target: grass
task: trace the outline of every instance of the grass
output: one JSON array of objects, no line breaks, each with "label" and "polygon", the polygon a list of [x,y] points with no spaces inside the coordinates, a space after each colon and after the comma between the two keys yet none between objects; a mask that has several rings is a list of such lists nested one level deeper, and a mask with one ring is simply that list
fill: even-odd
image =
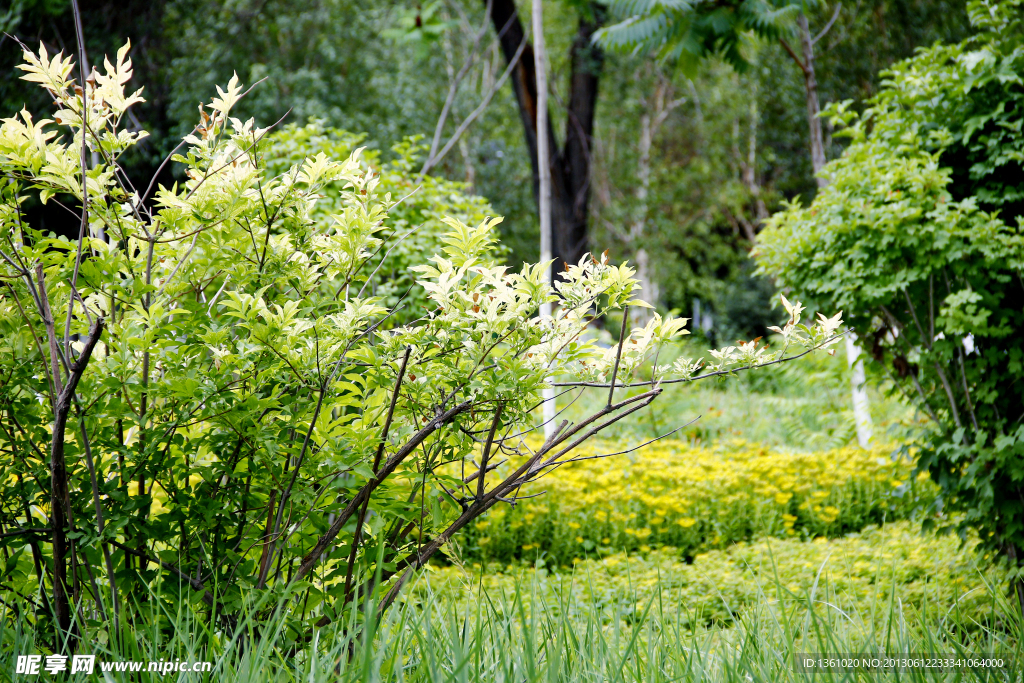
[{"label": "grass", "polygon": [[[274,624],[257,626],[243,618],[234,633],[210,628],[185,605],[168,615],[173,628],[126,630],[121,639],[87,639],[83,649],[103,660],[209,660],[214,669],[208,674],[176,673],[171,680],[318,683],[322,681],[473,682],[657,683],[673,681],[704,681],[719,683],[898,680],[903,681],[1021,681],[1021,622],[998,588],[999,576],[978,568],[969,552],[959,552],[954,538],[921,538],[905,524],[867,531],[861,536],[815,544],[789,540],[743,546],[698,557],[691,566],[664,554],[586,561],[569,573],[519,567],[499,574],[451,568],[423,575],[376,627],[373,635],[350,624],[348,632],[322,629],[308,652],[292,655],[278,645],[282,640]],[[796,670],[794,656],[801,653],[916,653],[967,657],[988,652],[1002,655],[1010,666],[989,671],[908,671],[877,676],[847,672],[806,673]],[[13,676],[13,655],[33,652],[33,635],[5,616],[0,634],[0,680],[29,681],[39,677]],[[169,680],[155,673],[127,674],[111,672],[104,679],[117,682]]]}]

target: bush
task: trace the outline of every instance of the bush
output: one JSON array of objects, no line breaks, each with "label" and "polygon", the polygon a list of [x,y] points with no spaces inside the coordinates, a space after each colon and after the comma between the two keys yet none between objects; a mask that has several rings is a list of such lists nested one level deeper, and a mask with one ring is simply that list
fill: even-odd
[{"label": "bush", "polygon": [[[453,219],[468,225],[478,225],[495,216],[495,211],[484,198],[470,194],[468,185],[433,176],[418,177],[416,171],[422,164],[416,160],[426,147],[418,143],[421,136],[409,138],[391,148],[392,160],[384,161],[379,151],[361,146],[367,136],[329,127],[315,120],[301,126],[290,124],[280,131],[271,133],[262,151],[268,175],[277,176],[321,153],[334,160],[348,159],[354,155],[363,171],[373,171],[378,196],[391,196],[396,202],[388,209],[388,218],[379,249],[388,256],[370,282],[371,294],[390,310],[403,303],[405,308],[390,318],[385,327],[409,320],[412,312],[417,312],[427,304],[427,293],[417,285],[414,267],[422,264],[426,255],[442,253],[450,226],[446,221]],[[309,217],[320,232],[329,229],[337,215],[343,212],[346,198],[344,183],[341,179],[325,183]],[[488,244],[487,257],[500,260],[505,250],[499,243]]]},{"label": "bush", "polygon": [[[200,110],[200,121],[169,162],[180,163],[186,182],[136,191],[117,162],[146,132],[124,130],[128,109],[142,97],[124,89],[132,74],[127,45],[100,71],[76,84],[72,58],[25,51],[24,78],[46,89],[58,108],[52,120],[25,112],[0,124],[0,303],[0,546],[5,554],[0,586],[38,630],[53,632],[52,651],[72,651],[80,635],[114,634],[140,619],[171,630],[176,603],[196,602],[217,628],[232,628],[248,603],[269,620],[283,613],[295,648],[306,646],[313,628],[361,614],[357,597],[373,593],[385,611],[409,578],[471,521],[514,498],[598,432],[656,400],[660,385],[613,402],[611,385],[629,383],[660,347],[683,333],[684,320],[657,317],[623,335],[615,351],[582,340],[587,325],[636,302],[633,269],[586,256],[551,287],[546,264],[526,264],[516,273],[494,263],[494,217],[472,226],[447,216],[439,254],[405,253],[401,274],[387,275],[396,233],[389,214],[401,205],[372,165],[295,151],[309,130],[268,138],[268,131],[230,114],[244,93],[236,77]],[[522,449],[519,435],[534,428],[534,408],[555,362],[580,391],[594,385],[610,396],[605,406],[577,424],[563,423],[540,449]],[[21,205],[32,196],[78,212],[82,230],[76,243],[54,236],[26,220]],[[836,343],[839,317],[799,326],[799,306],[789,305],[788,340],[809,351]],[[793,358],[751,344],[714,351],[713,375]],[[450,186],[430,184],[417,210],[437,230],[436,214],[453,202],[457,214],[482,208]],[[490,449],[524,457],[521,467],[498,478],[488,467]],[[693,381],[698,365],[657,368],[658,379]],[[414,280],[423,295],[395,301],[394,288]],[[537,317],[538,306],[558,300],[554,315]],[[316,207],[325,198],[334,209],[328,220]],[[461,466],[458,478],[443,474],[452,463]],[[471,460],[485,441],[481,463]]]},{"label": "bush", "polygon": [[[680,443],[660,442],[629,455],[580,461],[542,483],[547,495],[495,513],[476,523],[467,539],[467,556],[480,561],[503,561],[540,556],[559,565],[593,552],[646,551],[652,547],[671,546],[685,556],[762,536],[806,538],[841,535],[873,524],[912,517],[930,507],[937,492],[926,476],[912,477],[912,463],[903,458],[889,458],[892,448],[877,445],[871,452],[852,448],[812,453],[784,453],[738,441],[717,449],[693,448]],[[615,444],[603,443],[604,450],[585,449],[581,457],[613,451]]]},{"label": "bush", "polygon": [[[1020,182],[1024,175],[1024,53],[1020,48],[1024,27],[1020,0],[972,3],[970,14],[978,35],[956,46],[937,45],[894,67],[866,112],[859,118],[841,106],[831,109],[834,119],[848,124],[853,144],[824,171],[831,181],[807,208],[795,204],[771,218],[756,253],[760,264],[782,287],[845,310],[852,327],[891,378],[894,390],[931,419],[931,428],[922,438],[918,465],[940,485],[942,506],[959,512],[957,528],[963,538],[972,526],[981,545],[1015,559],[1024,573],[1024,373],[1024,233]],[[1013,581],[1024,609],[1024,579]]]}]

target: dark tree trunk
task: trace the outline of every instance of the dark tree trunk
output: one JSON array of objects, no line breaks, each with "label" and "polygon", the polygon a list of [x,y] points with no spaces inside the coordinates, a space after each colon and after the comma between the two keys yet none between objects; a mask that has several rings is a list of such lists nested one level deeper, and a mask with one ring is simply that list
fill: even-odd
[{"label": "dark tree trunk", "polygon": [[[591,147],[600,72],[603,64],[603,53],[591,41],[603,20],[603,9],[592,3],[589,17],[582,17],[571,50],[570,88],[564,146],[557,146],[553,125],[549,124],[547,133],[551,150],[553,255],[556,260],[556,270],[561,270],[563,262],[577,263],[588,250],[588,230],[591,165]],[[511,77],[530,156],[535,198],[538,190],[539,174],[537,163],[537,85],[532,46],[527,44]],[[514,0],[491,0],[491,18],[506,60],[512,59],[525,39],[525,34]]]}]

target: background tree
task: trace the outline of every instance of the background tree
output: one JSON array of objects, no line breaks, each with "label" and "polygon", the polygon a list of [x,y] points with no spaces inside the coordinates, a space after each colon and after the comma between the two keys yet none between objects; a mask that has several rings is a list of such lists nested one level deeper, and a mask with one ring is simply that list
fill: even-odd
[{"label": "background tree", "polygon": [[771,219],[758,248],[760,264],[783,285],[851,312],[850,323],[905,398],[931,419],[932,429],[923,435],[918,468],[928,472],[943,490],[945,508],[961,515],[953,524],[963,534],[976,527],[982,545],[1009,558],[1018,573],[1013,584],[1024,608],[1024,588],[1020,576],[1024,532],[1021,481],[1020,359],[1024,354],[1019,342],[1024,262],[1019,184],[1024,168],[1021,161],[1022,63],[1019,48],[1022,32],[1020,1],[971,3],[971,21],[981,34],[958,44],[936,46],[886,72],[886,85],[859,117],[842,104],[827,110],[838,121],[851,125],[844,133],[854,141],[842,157],[825,168],[833,180],[806,209],[796,204]]},{"label": "background tree", "polygon": [[604,53],[593,44],[593,36],[603,22],[604,10],[597,2],[586,3],[579,8],[578,27],[569,48],[569,68],[564,139],[562,146],[558,144],[554,127],[551,123],[541,134],[537,127],[538,96],[536,72],[533,67],[533,49],[528,40],[514,0],[488,0],[493,27],[500,40],[502,51],[509,63],[522,48],[523,57],[516,66],[512,81],[533,173],[535,193],[539,180],[537,153],[538,135],[545,135],[551,151],[553,253],[559,266],[575,263],[588,251],[587,231],[591,185],[591,150],[599,83]]}]

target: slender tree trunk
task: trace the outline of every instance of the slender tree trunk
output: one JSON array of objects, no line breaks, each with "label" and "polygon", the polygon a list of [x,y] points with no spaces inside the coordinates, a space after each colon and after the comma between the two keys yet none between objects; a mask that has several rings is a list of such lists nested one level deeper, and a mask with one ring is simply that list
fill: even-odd
[{"label": "slender tree trunk", "polygon": [[68,590],[67,566],[69,553],[68,523],[69,511],[69,496],[64,449],[64,436],[71,403],[71,394],[66,393],[61,378],[55,326],[46,291],[42,264],[36,270],[42,318],[46,328],[49,344],[51,368],[56,395],[50,454],[50,474],[51,480],[50,519],[54,573],[53,578],[53,607],[58,629],[55,642],[57,649],[62,651],[64,641],[71,638],[71,611]]},{"label": "slender tree trunk", "polygon": [[[635,247],[635,260],[637,267],[636,277],[641,286],[640,299],[655,306],[657,298],[657,286],[653,281],[650,269],[649,256],[643,242],[649,209],[648,202],[650,183],[650,156],[654,131],[650,107],[645,106],[640,119],[640,135],[638,145],[637,187],[636,192],[637,205],[635,219],[630,229],[629,236]],[[639,322],[644,323],[648,318],[650,309],[638,306],[633,308]],[[661,92],[665,84],[659,80],[655,100],[662,99]]]},{"label": "slender tree trunk", "polygon": [[[635,259],[637,266],[637,279],[641,285],[640,299],[654,305],[658,302],[659,290],[651,271],[649,254],[644,245],[649,213],[649,198],[651,179],[651,156],[654,140],[659,130],[673,110],[685,102],[686,98],[671,99],[673,92],[671,83],[665,74],[657,73],[654,91],[650,100],[641,102],[643,109],[640,119],[640,133],[638,143],[636,210],[628,235],[635,248]],[[650,309],[635,306],[634,313],[640,322],[645,322],[649,319]],[[642,75],[638,73],[637,80]]]},{"label": "slender tree trunk", "polygon": [[828,180],[819,175],[826,163],[821,123],[819,116],[820,110],[814,62],[813,44],[806,15],[802,13],[798,16],[803,62],[803,70],[805,81],[805,90],[810,136],[810,147],[813,169],[818,187],[823,188],[828,184]]},{"label": "slender tree trunk", "polygon": [[866,379],[863,361],[860,357],[862,352],[857,344],[852,332],[848,332],[845,338],[848,364],[851,370],[851,396],[859,446],[867,448],[872,437],[873,432],[869,409],[869,401],[865,387]]},{"label": "slender tree trunk", "polygon": [[68,419],[77,386],[103,331],[104,321],[100,317],[94,322],[78,359],[72,363],[70,358],[65,359],[69,363],[67,383],[62,385],[55,327],[46,291],[42,265],[35,269],[40,293],[41,314],[45,324],[50,347],[53,379],[57,396],[55,402],[50,454],[51,495],[50,514],[54,571],[53,582],[53,606],[58,628],[56,642],[57,648],[63,650],[63,644],[66,640],[70,649],[74,652],[75,646],[71,620],[71,605],[68,594],[67,564],[69,557],[74,558],[74,548],[68,534],[72,527],[68,475],[65,456],[65,437]]},{"label": "slender tree trunk", "polygon": [[593,2],[590,7],[593,19],[581,18],[571,49],[570,89],[565,134],[565,145],[557,161],[561,169],[561,182],[553,184],[553,194],[558,212],[554,216],[555,256],[569,263],[577,263],[589,249],[588,234],[592,155],[592,140],[600,74],[603,64],[603,52],[593,44],[593,36],[600,27],[604,10]]},{"label": "slender tree trunk", "polygon": [[[564,147],[559,149],[549,116],[545,127],[538,128],[539,95],[534,47],[527,43],[510,79],[518,106],[532,168],[534,193],[539,205],[540,168],[538,162],[538,130],[542,130],[550,152],[551,194],[552,255],[556,260],[556,269],[560,270],[564,262],[577,263],[588,250],[589,195],[591,180],[591,147],[600,72],[603,65],[603,52],[592,43],[593,36],[603,22],[604,8],[593,2],[588,8],[590,18],[582,17],[571,47],[571,71]],[[490,14],[506,63],[512,60],[526,37],[514,0],[492,0]]]},{"label": "slender tree trunk", "polygon": [[[549,138],[542,135],[537,138],[538,197],[540,232],[540,262],[544,263],[552,259],[552,249],[551,200],[552,192]],[[543,21],[543,0],[534,0],[532,5],[534,42],[534,70],[536,77],[537,99],[536,130],[548,130],[548,93],[546,67],[546,54]],[[543,415],[545,439],[549,439],[556,428],[555,421],[556,407],[554,386],[550,386],[542,391],[543,405]],[[546,302],[540,306],[540,316],[550,318],[552,314],[552,303]],[[552,273],[549,265],[546,271],[545,281],[551,283]]]},{"label": "slender tree trunk", "polygon": [[[816,77],[814,67],[814,40],[811,35],[807,18],[802,12],[798,19],[801,43],[802,61],[783,43],[804,74],[812,165],[819,190],[826,187],[830,181],[821,175],[826,162],[825,157]],[[869,409],[869,401],[865,386],[865,374],[859,348],[850,332],[846,338],[846,344],[848,363],[851,369],[851,398],[859,444],[863,449],[868,447],[872,434],[872,425]]]}]

